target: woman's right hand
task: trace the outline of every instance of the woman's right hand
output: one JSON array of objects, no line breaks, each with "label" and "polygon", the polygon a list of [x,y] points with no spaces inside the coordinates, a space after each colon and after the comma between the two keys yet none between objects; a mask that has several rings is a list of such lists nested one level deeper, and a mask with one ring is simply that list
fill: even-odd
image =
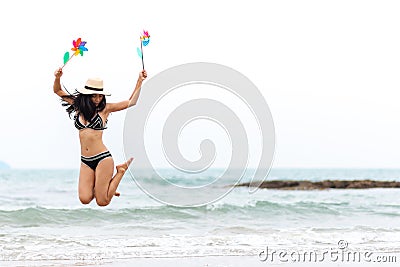
[{"label": "woman's right hand", "polygon": [[54,74],[56,78],[56,79],[60,79],[63,74],[62,69],[61,67],[57,69],[56,70],[54,73]]}]

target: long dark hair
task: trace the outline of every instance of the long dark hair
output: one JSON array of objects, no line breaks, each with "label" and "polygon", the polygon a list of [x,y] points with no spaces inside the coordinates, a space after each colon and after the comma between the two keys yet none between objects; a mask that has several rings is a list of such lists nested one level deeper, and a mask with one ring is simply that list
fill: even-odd
[{"label": "long dark hair", "polygon": [[[77,113],[75,114],[79,116],[81,113],[86,121],[90,122],[96,113],[102,111],[106,106],[106,98],[107,97],[103,96],[102,100],[96,108],[96,106],[91,99],[92,95],[90,94],[82,94],[77,91],[73,94],[62,96],[62,106],[67,106],[66,110],[70,118],[72,113]],[[73,100],[73,104],[69,104],[67,101],[68,99]]]}]

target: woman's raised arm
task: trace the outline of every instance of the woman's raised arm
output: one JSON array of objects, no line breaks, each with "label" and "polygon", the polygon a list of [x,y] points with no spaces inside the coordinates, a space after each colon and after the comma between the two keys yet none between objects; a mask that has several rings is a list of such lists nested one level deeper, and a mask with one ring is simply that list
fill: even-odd
[{"label": "woman's raised arm", "polygon": [[116,103],[108,103],[107,105],[107,109],[109,112],[113,112],[123,110],[132,106],[136,105],[136,104],[138,100],[141,88],[142,83],[147,77],[147,72],[143,69],[139,74],[139,76],[134,90],[132,94],[128,100],[123,101]]},{"label": "woman's raised arm", "polygon": [[55,78],[53,88],[53,92],[64,99],[64,100],[70,104],[74,103],[73,102],[73,100],[68,98],[63,98],[64,96],[68,96],[70,95],[63,90],[62,90],[60,81],[62,74],[63,76],[62,68],[58,68],[54,73]]}]

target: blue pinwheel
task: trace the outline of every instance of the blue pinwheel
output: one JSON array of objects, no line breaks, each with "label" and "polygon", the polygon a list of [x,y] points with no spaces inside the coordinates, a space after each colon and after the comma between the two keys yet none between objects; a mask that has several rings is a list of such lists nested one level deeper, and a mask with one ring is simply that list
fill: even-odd
[{"label": "blue pinwheel", "polygon": [[142,59],[142,66],[144,70],[143,50],[143,46],[147,46],[149,44],[150,40],[150,36],[148,32],[148,31],[143,30],[143,34],[144,35],[140,36],[141,44],[140,48],[141,49],[137,48],[137,52],[138,56]]}]

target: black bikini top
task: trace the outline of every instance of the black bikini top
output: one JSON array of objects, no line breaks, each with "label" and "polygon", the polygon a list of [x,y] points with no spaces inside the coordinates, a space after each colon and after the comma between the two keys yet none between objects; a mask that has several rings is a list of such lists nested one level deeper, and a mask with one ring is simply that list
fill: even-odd
[{"label": "black bikini top", "polygon": [[[74,124],[77,129],[80,130],[88,128],[95,130],[103,130],[107,128],[103,126],[103,121],[101,117],[97,112],[96,114],[89,124],[85,125],[80,122],[79,117],[80,117],[79,114],[75,115],[75,120]],[[107,124],[107,121],[106,122]]]}]

